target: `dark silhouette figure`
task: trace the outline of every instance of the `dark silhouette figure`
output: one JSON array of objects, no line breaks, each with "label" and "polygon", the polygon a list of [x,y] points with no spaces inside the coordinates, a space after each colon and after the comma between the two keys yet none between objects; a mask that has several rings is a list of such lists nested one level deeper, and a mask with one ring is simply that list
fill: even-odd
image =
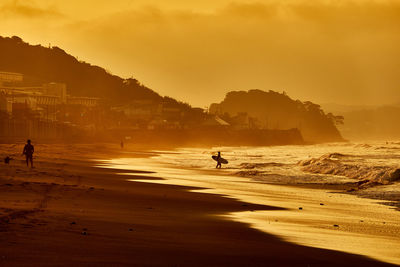
[{"label": "dark silhouette figure", "polygon": [[34,147],[31,143],[31,140],[27,140],[27,143],[24,148],[23,153],[26,157],[26,163],[28,167],[29,165],[29,160],[31,164],[31,168],[33,168],[33,159]]},{"label": "dark silhouette figure", "polygon": [[218,151],[217,162],[216,168],[221,168],[222,165],[220,160],[221,158],[221,153],[219,152]]},{"label": "dark silhouette figure", "polygon": [[11,159],[8,155],[4,160],[5,165],[6,164],[9,164],[12,159],[12,157]]},{"label": "dark silhouette figure", "polygon": [[124,147],[124,143],[121,139],[121,141],[120,145],[122,150]]}]

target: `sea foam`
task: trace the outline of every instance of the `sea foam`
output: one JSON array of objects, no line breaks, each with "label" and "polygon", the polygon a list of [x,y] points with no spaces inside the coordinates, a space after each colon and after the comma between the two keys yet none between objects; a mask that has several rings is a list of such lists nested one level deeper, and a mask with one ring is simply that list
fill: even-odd
[{"label": "sea foam", "polygon": [[350,178],[359,180],[360,187],[364,187],[381,184],[386,185],[400,180],[400,169],[392,166],[377,166],[360,164],[355,160],[344,160],[354,156],[337,153],[329,153],[331,154],[326,154],[318,158],[313,158],[305,160],[299,161],[298,164],[301,168],[302,171],[317,174],[325,174],[343,176]]}]

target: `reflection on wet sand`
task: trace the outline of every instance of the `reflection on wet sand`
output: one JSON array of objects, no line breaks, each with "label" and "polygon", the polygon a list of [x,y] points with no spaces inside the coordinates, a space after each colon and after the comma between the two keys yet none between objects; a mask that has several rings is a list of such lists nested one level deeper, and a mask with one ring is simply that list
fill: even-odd
[{"label": "reflection on wet sand", "polygon": [[[363,255],[387,262],[400,264],[400,252],[392,248],[400,246],[400,224],[398,220],[399,212],[387,206],[379,204],[377,200],[363,199],[353,195],[340,194],[339,190],[314,189],[301,186],[290,186],[259,183],[248,178],[232,176],[217,172],[190,168],[183,169],[168,163],[162,163],[153,158],[140,159],[122,158],[102,162],[101,166],[119,169],[151,170],[155,172],[147,176],[165,178],[165,180],[153,180],[153,183],[172,184],[207,188],[194,190],[204,192],[224,195],[250,203],[259,204],[284,208],[283,210],[277,210],[240,212],[222,215],[241,222],[249,223],[255,228],[275,235],[289,241],[304,245],[341,251]],[[179,154],[168,154],[169,158],[174,156],[179,158]]]}]

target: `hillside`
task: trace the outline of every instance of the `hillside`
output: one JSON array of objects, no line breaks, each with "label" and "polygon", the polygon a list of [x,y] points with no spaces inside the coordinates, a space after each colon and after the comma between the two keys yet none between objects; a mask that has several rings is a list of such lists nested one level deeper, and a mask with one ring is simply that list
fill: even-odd
[{"label": "hillside", "polygon": [[[154,106],[162,105],[165,111],[175,112],[173,120],[166,112],[162,119],[171,123],[179,121],[180,125],[200,125],[204,120],[206,115],[202,110],[168,97],[163,97],[140,83],[134,78],[124,79],[108,72],[103,68],[79,61],[58,47],[44,47],[40,45],[32,46],[16,36],[9,38],[0,37],[0,71],[16,72],[24,74],[24,85],[39,85],[49,82],[58,82],[66,84],[68,93],[73,96],[88,96],[101,98],[103,103],[113,106],[136,103],[142,99],[141,103],[150,103]],[[251,129],[286,130],[296,128],[300,130],[304,140],[311,142],[326,142],[343,140],[335,125],[337,118],[331,114],[325,114],[318,105],[308,102],[294,101],[284,94],[277,93],[272,91],[266,92],[259,90],[251,90],[247,92],[241,91],[228,93],[224,101],[219,104],[213,104],[210,109],[211,113],[216,113],[220,115],[229,114],[233,116],[241,112],[245,112],[252,117],[252,124]],[[138,121],[131,118],[126,126],[137,125]],[[109,111],[104,114],[111,114]]]},{"label": "hillside", "polygon": [[256,118],[260,127],[268,129],[285,129],[298,128],[301,132],[305,140],[309,142],[327,142],[344,141],[335,124],[336,123],[342,123],[343,118],[334,116],[331,114],[325,114],[319,105],[309,102],[302,102],[298,100],[293,100],[284,93],[280,93],[272,91],[267,92],[260,90],[250,90],[248,91],[235,91],[229,92],[221,103],[217,104],[210,105],[210,113],[218,114],[225,117],[234,116],[240,113],[246,113],[250,116]]},{"label": "hillside", "polygon": [[63,50],[57,47],[53,47],[49,48],[38,45],[33,46],[25,42],[20,38],[15,36],[10,38],[0,36],[0,71],[16,72],[25,74],[25,83],[40,85],[47,82],[56,82],[65,83],[68,89],[68,93],[74,96],[83,96],[100,97],[112,104],[122,104],[129,103],[133,100],[144,99],[156,102],[166,101],[170,104],[187,109],[189,107],[170,98],[164,98],[152,90],[139,83],[136,79],[125,79],[111,74],[101,67],[95,66],[85,62],[78,61],[78,59],[68,54]]}]

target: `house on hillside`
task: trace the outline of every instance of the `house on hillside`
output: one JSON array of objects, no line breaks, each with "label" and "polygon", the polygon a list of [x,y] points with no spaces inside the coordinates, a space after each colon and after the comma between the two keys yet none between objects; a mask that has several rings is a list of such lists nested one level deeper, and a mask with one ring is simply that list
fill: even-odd
[{"label": "house on hillside", "polygon": [[220,118],[220,117],[216,115],[210,117],[205,121],[202,123],[202,127],[218,129],[225,129],[230,127],[231,125],[227,122]]},{"label": "house on hillside", "polygon": [[100,98],[90,97],[79,97],[67,96],[66,101],[67,104],[69,105],[73,105],[85,107],[94,107],[98,105],[99,103]]},{"label": "house on hillside", "polygon": [[163,118],[168,119],[166,120],[178,121],[182,118],[184,114],[179,108],[173,107],[168,107],[163,105],[162,108],[162,114]]},{"label": "house on hillside", "polygon": [[9,100],[11,99],[8,99],[6,94],[0,92],[0,112],[5,113],[3,114],[11,115],[12,111],[12,101]]},{"label": "house on hillside", "polygon": [[247,112],[240,112],[235,116],[231,117],[229,121],[231,124],[233,129],[237,130],[256,129],[261,129],[262,127],[261,123],[260,122],[257,118],[249,116]]},{"label": "house on hillside", "polygon": [[127,117],[134,120],[146,120],[148,121],[160,116],[162,112],[162,105],[148,100],[136,100],[131,103],[126,105],[116,106],[112,107],[112,110],[116,111],[121,112]]},{"label": "house on hillside", "polygon": [[18,83],[23,81],[23,74],[10,72],[0,72],[0,87],[4,86],[7,83]]}]

